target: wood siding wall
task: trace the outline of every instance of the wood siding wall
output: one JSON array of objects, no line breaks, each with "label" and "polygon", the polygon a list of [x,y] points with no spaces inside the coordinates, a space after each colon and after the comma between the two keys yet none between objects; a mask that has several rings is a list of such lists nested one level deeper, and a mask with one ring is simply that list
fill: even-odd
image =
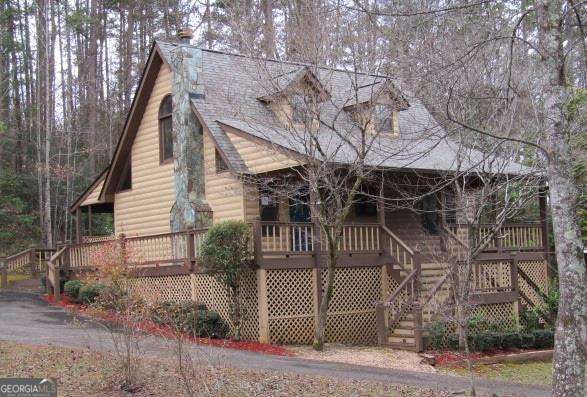
[{"label": "wood siding wall", "polygon": [[158,110],[162,98],[171,92],[171,83],[172,73],[166,65],[162,65],[153,88],[131,149],[132,171],[132,189],[116,193],[114,209],[115,215],[115,234],[124,233],[130,236],[170,232],[170,211],[174,202],[175,194],[173,171],[173,164],[160,164],[159,154]]},{"label": "wood siding wall", "polygon": [[208,131],[204,132],[204,153],[205,187],[206,200],[212,209],[214,223],[230,219],[245,220],[245,202],[243,192],[243,183],[232,173],[228,171],[217,173],[215,161],[215,146]]},{"label": "wood siding wall", "polygon": [[263,144],[256,142],[254,138],[249,139],[239,134],[227,131],[228,136],[237,150],[250,171],[257,173],[261,173],[296,166],[298,162],[268,145]]}]

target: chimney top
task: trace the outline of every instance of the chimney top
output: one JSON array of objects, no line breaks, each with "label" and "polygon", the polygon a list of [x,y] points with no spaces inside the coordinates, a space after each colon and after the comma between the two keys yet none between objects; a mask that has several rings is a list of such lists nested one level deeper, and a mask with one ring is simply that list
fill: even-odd
[{"label": "chimney top", "polygon": [[181,29],[177,31],[177,36],[182,44],[190,44],[191,40],[193,37],[193,30],[190,28],[186,27]]}]

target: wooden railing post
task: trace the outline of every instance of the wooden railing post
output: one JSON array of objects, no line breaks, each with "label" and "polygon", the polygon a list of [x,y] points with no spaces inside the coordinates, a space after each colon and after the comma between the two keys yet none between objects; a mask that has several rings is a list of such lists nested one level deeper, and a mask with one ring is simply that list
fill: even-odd
[{"label": "wooden railing post", "polygon": [[258,221],[253,223],[253,242],[254,258],[256,266],[260,267],[262,263],[262,234],[261,225]]},{"label": "wooden railing post", "polygon": [[32,245],[29,249],[29,264],[30,273],[32,278],[36,278],[37,276],[37,268],[36,270],[37,264],[37,254],[36,247]]},{"label": "wooden railing post", "polygon": [[189,232],[188,232],[186,236],[187,240],[187,257],[189,269],[190,272],[193,272],[195,267],[196,258],[195,257],[195,232],[191,231]]},{"label": "wooden railing post", "polygon": [[511,280],[511,287],[512,291],[519,291],[518,280],[518,261],[516,253],[512,253],[511,256],[510,262]]},{"label": "wooden railing post", "polygon": [[61,267],[56,264],[54,268],[54,278],[53,287],[54,297],[56,301],[59,301],[61,297],[61,289],[60,291],[61,285],[61,279],[60,268]]},{"label": "wooden railing post", "polygon": [[420,302],[421,301],[417,300],[413,302],[412,310],[413,308],[414,339],[415,347],[416,351],[421,352],[423,351],[423,332],[422,311],[422,307]]},{"label": "wooden railing post", "polygon": [[7,289],[8,287],[8,273],[7,264],[5,260],[6,259],[0,259],[0,288],[3,289]]},{"label": "wooden railing post", "polygon": [[121,259],[123,264],[126,264],[127,260],[126,238],[126,237],[124,233],[120,233],[119,236],[119,240],[121,255]]}]

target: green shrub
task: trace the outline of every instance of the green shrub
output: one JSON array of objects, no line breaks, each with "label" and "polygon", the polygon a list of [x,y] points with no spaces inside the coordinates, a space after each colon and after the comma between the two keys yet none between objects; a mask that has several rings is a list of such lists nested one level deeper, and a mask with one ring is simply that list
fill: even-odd
[{"label": "green shrub", "polygon": [[79,300],[79,295],[81,288],[86,284],[79,280],[70,280],[64,283],[64,293],[72,299],[72,300],[77,301]]},{"label": "green shrub", "polygon": [[158,324],[170,326],[176,330],[183,332],[187,332],[192,335],[200,337],[225,338],[229,331],[229,327],[219,315],[214,311],[209,310],[205,305],[188,302],[176,303],[178,302],[162,302],[152,306],[150,316],[153,322]]},{"label": "green shrub", "polygon": [[519,333],[515,333],[511,332],[513,333],[504,333],[502,336],[502,340],[501,344],[503,349],[521,348],[521,337]]},{"label": "green shrub", "polygon": [[101,292],[105,290],[106,286],[98,283],[99,284],[92,284],[84,285],[79,291],[79,301],[85,304],[93,304],[99,296]]},{"label": "green shrub", "polygon": [[435,350],[441,350],[444,346],[444,340],[446,337],[446,324],[441,321],[438,321],[431,323],[428,329],[429,337],[429,344],[431,348]]},{"label": "green shrub", "polygon": [[451,350],[458,350],[459,348],[459,338],[457,334],[450,334],[447,338],[447,347]]},{"label": "green shrub", "polygon": [[521,343],[520,347],[524,349],[530,349],[534,347],[535,340],[534,335],[535,334],[529,333],[524,333],[522,334],[521,335]]},{"label": "green shrub", "polygon": [[554,332],[550,330],[536,330],[533,332],[534,340],[534,348],[538,348],[537,349],[553,347],[554,345]]},{"label": "green shrub", "polygon": [[234,326],[234,339],[240,339],[242,323],[245,315],[242,302],[241,285],[243,278],[251,272],[250,263],[252,254],[249,248],[250,236],[249,225],[241,221],[224,221],[213,226],[207,231],[200,248],[200,255],[199,259],[203,266],[210,271],[211,275],[227,288],[229,295],[229,310],[231,322]]},{"label": "green shrub", "polygon": [[43,290],[46,289],[47,285],[47,279],[45,275],[42,275],[40,278],[40,283]]}]

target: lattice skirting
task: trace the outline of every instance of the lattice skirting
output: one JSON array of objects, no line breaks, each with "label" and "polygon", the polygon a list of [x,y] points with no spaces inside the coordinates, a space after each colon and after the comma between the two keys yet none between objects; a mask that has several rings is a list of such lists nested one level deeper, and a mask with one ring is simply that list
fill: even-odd
[{"label": "lattice skirting", "polygon": [[[520,261],[518,264],[521,270],[525,272],[529,277],[540,289],[543,293],[547,294],[548,290],[548,276],[547,261]],[[540,297],[528,283],[522,277],[518,277],[518,284],[520,289],[535,305],[544,303]]]},{"label": "lattice skirting", "polygon": [[[322,277],[318,281],[318,271],[314,269],[267,270],[267,296],[269,340],[275,343],[312,343],[318,310],[318,299],[317,288],[321,288],[323,294],[328,274],[326,270],[322,272]],[[334,281],[334,290],[327,318],[326,335],[326,342],[355,343],[375,343],[377,338],[376,331],[375,302],[381,299],[381,268],[377,267],[337,268]]]},{"label": "lattice skirting", "polygon": [[[192,301],[206,304],[207,307],[218,312],[223,319],[233,328],[229,313],[229,298],[226,289],[215,279],[211,276],[206,274],[193,274],[191,275],[184,275],[137,278],[130,280],[130,290],[150,302],[161,301]],[[244,320],[242,326],[243,338],[250,340],[258,340],[258,319],[257,288],[255,272],[251,272],[245,279],[242,294]]]},{"label": "lattice skirting", "polygon": [[[519,325],[516,308],[516,303],[512,302],[505,302],[507,303],[502,303],[482,305],[475,306],[472,313],[472,317],[478,316],[483,318],[486,322],[504,330],[510,329],[514,329]],[[433,317],[433,320],[444,322],[444,326],[445,332],[438,348],[445,349],[449,347],[448,338],[450,334],[456,334],[458,331],[457,323],[453,321],[447,320],[438,315]],[[474,334],[477,330],[470,330],[470,334]],[[425,329],[425,335],[429,334]],[[429,344],[427,348],[432,348]],[[484,331],[483,329],[478,331]]]}]

